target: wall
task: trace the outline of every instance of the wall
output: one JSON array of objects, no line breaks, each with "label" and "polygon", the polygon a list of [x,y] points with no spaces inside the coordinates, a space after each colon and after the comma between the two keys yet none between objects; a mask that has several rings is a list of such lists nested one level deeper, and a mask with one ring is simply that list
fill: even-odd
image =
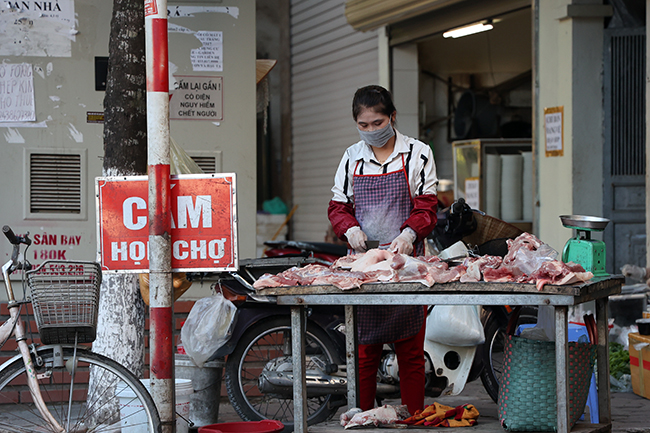
[{"label": "wall", "polygon": [[[256,47],[255,28],[255,0],[234,0],[227,3],[219,1],[201,3],[199,10],[205,11],[212,7],[219,12],[199,12],[186,17],[174,18],[175,8],[169,7],[171,14],[169,20],[170,25],[180,26],[181,31],[169,31],[171,72],[175,75],[187,75],[223,78],[223,120],[214,122],[202,120],[170,120],[170,135],[191,155],[203,152],[214,152],[221,157],[221,172],[237,172],[237,188],[239,236],[239,258],[255,257],[256,193],[256,95],[255,72]],[[190,58],[191,50],[200,48],[202,44],[193,33],[202,31],[223,32],[223,71],[194,71]],[[220,12],[227,6],[237,7],[237,13],[231,8],[229,13]]]},{"label": "wall", "polygon": [[[15,11],[4,7],[0,16],[0,59],[7,64],[27,63],[33,73],[33,87],[35,120],[15,122],[0,122],[0,144],[3,148],[0,169],[6,185],[0,192],[0,200],[4,204],[1,223],[10,225],[18,234],[29,231],[35,241],[27,257],[36,264],[44,258],[93,259],[96,252],[96,229],[94,179],[102,174],[103,124],[96,121],[102,116],[104,92],[95,90],[95,57],[107,57],[112,5],[111,1],[63,0],[56,2],[25,1],[11,3],[29,5],[30,10]],[[225,4],[221,1],[193,3],[168,3],[170,14],[169,48],[170,74],[223,78],[223,121],[170,120],[171,135],[191,156],[207,156],[216,158],[217,171],[236,172],[238,176],[239,252],[241,258],[253,257],[255,253],[255,216],[256,212],[255,99],[255,0],[233,0]],[[29,212],[30,179],[26,164],[31,154],[79,155],[76,168],[81,180],[79,211],[73,214]],[[192,67],[191,51],[203,45],[196,35],[198,31],[223,32],[223,71],[199,71]],[[59,17],[53,21],[34,11],[36,2],[50,4]],[[0,253],[6,260],[10,252],[9,243],[0,242]],[[60,164],[55,164],[47,174],[51,177]],[[18,16],[29,18],[14,24]]]},{"label": "wall", "polygon": [[[538,71],[539,91],[535,138],[537,145],[538,177],[539,193],[538,236],[560,252],[572,232],[561,225],[558,215],[571,214],[601,215],[602,209],[602,60],[603,18],[565,18],[569,2],[562,0],[539,2],[539,66]],[[544,107],[564,106],[564,156],[545,157]],[[596,4],[599,2],[582,2]]]},{"label": "wall", "polygon": [[[34,2],[25,1],[31,8],[18,13],[5,9],[0,17],[2,44],[0,55],[2,62],[8,64],[27,63],[33,72],[33,93],[36,117],[34,121],[0,122],[0,144],[3,156],[0,162],[0,167],[5,185],[11,185],[0,190],[0,201],[4,204],[1,223],[10,225],[16,233],[30,232],[35,242],[26,258],[38,263],[44,258],[75,259],[94,259],[96,250],[95,237],[95,221],[94,178],[102,174],[103,128],[102,123],[90,123],[87,118],[89,112],[103,112],[103,92],[95,90],[94,56],[107,56],[109,28],[112,6],[112,2],[60,1],[61,12],[78,17],[76,22],[59,21],[69,32],[73,29],[78,32],[72,41],[61,38],[60,33],[48,39],[55,32],[49,26],[52,21],[38,16]],[[78,169],[82,177],[78,213],[68,214],[45,213],[33,214],[27,204],[29,197],[29,178],[25,176],[27,172],[27,160],[31,151],[59,155],[71,153],[82,157]],[[27,16],[33,23],[31,27],[16,25],[13,20],[18,16]],[[10,245],[2,239],[0,249],[5,260],[9,257]],[[37,42],[16,48],[28,40]]]},{"label": "wall", "polygon": [[348,25],[344,15],[344,0],[323,0],[306,2],[291,0],[292,109],[293,153],[293,202],[298,208],[293,218],[293,239],[305,241],[323,241],[328,228],[327,207],[332,197],[331,190],[336,169],[346,148],[359,140],[351,112],[352,97],[359,87],[379,82],[378,31],[356,32]]}]

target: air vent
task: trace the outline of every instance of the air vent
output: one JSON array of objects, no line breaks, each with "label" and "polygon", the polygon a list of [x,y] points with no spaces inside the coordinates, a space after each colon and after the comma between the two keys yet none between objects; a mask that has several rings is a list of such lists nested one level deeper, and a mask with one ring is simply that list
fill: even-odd
[{"label": "air vent", "polygon": [[611,132],[611,149],[612,153],[611,166],[612,175],[632,176],[645,174],[645,118],[646,38],[645,34],[612,36],[611,47],[611,63],[612,76],[611,105],[612,109]]},{"label": "air vent", "polygon": [[216,173],[216,156],[192,156],[192,158],[203,171],[205,173]]},{"label": "air vent", "polygon": [[29,161],[30,175],[30,184],[29,188],[30,194],[30,213],[81,214],[82,185],[81,180],[81,154],[57,154],[31,153]]}]

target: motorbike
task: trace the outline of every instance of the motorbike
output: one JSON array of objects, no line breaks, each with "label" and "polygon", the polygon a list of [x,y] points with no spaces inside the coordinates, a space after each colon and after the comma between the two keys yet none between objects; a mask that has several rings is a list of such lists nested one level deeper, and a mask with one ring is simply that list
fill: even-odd
[{"label": "motorbike", "polygon": [[[291,241],[268,242],[264,258],[241,260],[238,272],[219,273],[214,288],[237,306],[237,318],[230,338],[210,359],[226,357],[224,380],[229,400],[236,412],[245,421],[272,419],[282,421],[291,432],[293,420],[293,379],[292,372],[290,307],[276,304],[273,299],[258,295],[252,285],[264,273],[276,274],[294,266],[300,267],[316,263],[329,265],[347,253],[347,247],[340,245]],[[462,391],[466,383],[480,378],[490,397],[497,402],[505,330],[511,311],[507,306],[482,306],[480,316],[485,336],[485,343],[471,346],[453,346],[435,341],[428,329],[425,338],[425,396],[436,397],[443,393],[455,395]],[[345,315],[343,306],[309,306],[307,310],[306,342],[307,370],[308,425],[316,424],[331,418],[341,406],[347,405],[347,382],[345,370]],[[485,216],[470,208],[463,200],[459,200],[439,213],[438,225],[428,240],[430,252],[439,252],[462,240],[482,241],[480,245],[468,244],[473,254],[507,253],[506,238],[484,240],[474,236]],[[399,370],[396,356],[390,345],[386,345],[378,372],[377,403],[389,398],[399,398]],[[536,316],[534,309],[523,309],[518,323],[534,323]],[[433,307],[428,307],[429,317]]]}]

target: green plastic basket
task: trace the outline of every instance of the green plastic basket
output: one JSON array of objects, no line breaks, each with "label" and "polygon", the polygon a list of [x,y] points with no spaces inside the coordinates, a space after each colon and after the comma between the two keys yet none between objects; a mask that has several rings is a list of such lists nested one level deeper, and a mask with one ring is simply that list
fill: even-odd
[{"label": "green plastic basket", "polygon": [[[557,431],[557,400],[556,377],[555,342],[532,340],[507,334],[504,350],[504,368],[500,383],[498,402],[499,418],[502,426],[509,431]],[[568,380],[570,392],[568,397],[570,427],[571,429],[583,413],[587,399],[596,355],[596,344],[569,342],[568,352],[569,362]]]}]

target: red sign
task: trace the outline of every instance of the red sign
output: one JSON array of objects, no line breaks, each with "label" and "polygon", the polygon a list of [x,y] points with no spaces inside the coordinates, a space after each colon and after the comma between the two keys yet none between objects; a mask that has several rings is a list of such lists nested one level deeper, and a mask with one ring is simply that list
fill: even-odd
[{"label": "red sign", "polygon": [[145,16],[147,16],[154,15],[158,13],[157,4],[156,0],[145,0],[145,6],[144,4],[145,10]]},{"label": "red sign", "polygon": [[[171,206],[172,216],[171,239],[171,264],[173,271],[215,271],[234,270],[238,269],[237,244],[235,174],[172,175],[171,182]],[[98,232],[98,256],[103,270],[122,272],[145,272],[149,270],[148,176],[96,178]]]}]

